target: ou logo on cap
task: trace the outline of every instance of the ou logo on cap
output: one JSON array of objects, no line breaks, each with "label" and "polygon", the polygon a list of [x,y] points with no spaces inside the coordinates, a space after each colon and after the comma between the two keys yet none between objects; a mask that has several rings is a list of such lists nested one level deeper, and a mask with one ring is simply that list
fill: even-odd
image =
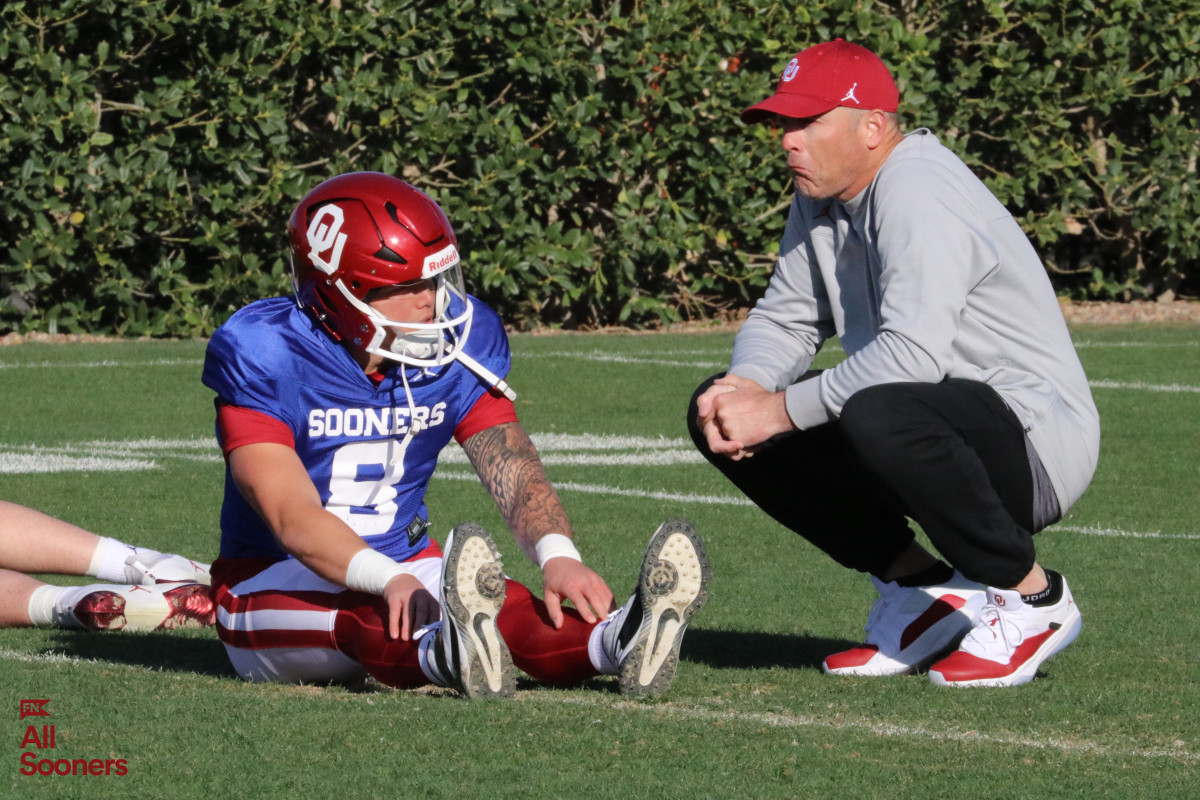
[{"label": "ou logo on cap", "polygon": [[789,82],[795,78],[799,68],[798,58],[793,58],[787,65],[783,74],[783,81]]},{"label": "ou logo on cap", "polygon": [[[340,231],[344,223],[344,214],[341,208],[333,204],[322,206],[313,217],[307,230],[307,237],[310,248],[309,258],[315,266],[327,275],[333,274],[338,268],[342,252],[348,236]],[[320,254],[332,248],[332,252],[328,260],[322,258]],[[333,218],[327,221],[327,217]]]}]

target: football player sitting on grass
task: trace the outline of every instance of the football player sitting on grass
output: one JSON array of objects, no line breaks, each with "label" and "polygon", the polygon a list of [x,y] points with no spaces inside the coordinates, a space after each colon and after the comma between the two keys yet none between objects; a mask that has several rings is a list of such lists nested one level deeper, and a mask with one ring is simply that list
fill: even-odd
[{"label": "football player sitting on grass", "polygon": [[[519,423],[506,377],[511,362],[508,342],[499,316],[464,291],[455,234],[440,207],[425,194],[391,175],[352,172],[322,182],[299,203],[288,224],[296,296],[259,300],[240,310],[212,336],[202,378],[216,394],[217,435],[227,463],[220,556],[212,567],[219,635],[238,674],[251,681],[308,682],[358,681],[368,675],[391,687],[445,686],[471,697],[508,696],[515,692],[515,667],[543,682],[570,685],[600,674],[618,674],[622,692],[660,694],[673,682],[684,628],[705,600],[708,565],[702,544],[689,523],[670,519],[651,537],[634,593],[618,611],[605,580],[582,563],[568,519],[528,435]],[[429,537],[424,497],[439,454],[452,437],[459,442],[523,552],[541,567],[544,601],[504,575],[497,546],[485,530],[471,523],[456,526],[441,545]]]},{"label": "football player sitting on grass", "polygon": [[[215,612],[209,588],[208,566],[180,556],[137,547],[106,537],[101,537],[76,526],[15,503],[0,501],[0,627],[55,626],[86,629],[139,631],[204,626],[213,623]],[[49,585],[24,573],[46,573],[95,577],[104,583],[66,586]]]}]

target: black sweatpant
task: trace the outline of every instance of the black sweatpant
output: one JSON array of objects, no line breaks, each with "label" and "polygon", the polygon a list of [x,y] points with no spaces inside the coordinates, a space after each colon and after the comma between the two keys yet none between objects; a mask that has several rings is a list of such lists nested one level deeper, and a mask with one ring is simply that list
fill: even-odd
[{"label": "black sweatpant", "polygon": [[751,457],[737,461],[712,453],[696,424],[696,400],[718,376],[711,377],[693,395],[688,412],[688,428],[698,449],[750,499],[781,524],[802,536],[845,566],[880,576],[914,537],[908,518],[918,523],[942,557],[972,580],[996,587],[1015,587],[1030,571],[1034,562],[1034,481],[1022,425],[994,390],[980,382],[952,378],[939,383],[896,383],[873,386],[850,397],[837,421],[783,436]]}]

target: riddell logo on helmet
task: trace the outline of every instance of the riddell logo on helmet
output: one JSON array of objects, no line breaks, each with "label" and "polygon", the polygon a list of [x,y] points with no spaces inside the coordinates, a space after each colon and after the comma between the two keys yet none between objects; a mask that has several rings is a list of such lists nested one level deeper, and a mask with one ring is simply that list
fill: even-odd
[{"label": "riddell logo on helmet", "polygon": [[[348,237],[340,231],[344,223],[344,214],[341,208],[333,203],[320,208],[314,215],[307,230],[307,237],[310,248],[309,257],[314,266],[326,274],[332,274],[337,271],[343,249]],[[321,254],[332,249],[329,259],[322,258]]]},{"label": "riddell logo on helmet", "polygon": [[455,246],[451,244],[437,253],[426,257],[422,271],[422,278],[432,278],[446,269],[454,266],[459,263],[459,255]]}]

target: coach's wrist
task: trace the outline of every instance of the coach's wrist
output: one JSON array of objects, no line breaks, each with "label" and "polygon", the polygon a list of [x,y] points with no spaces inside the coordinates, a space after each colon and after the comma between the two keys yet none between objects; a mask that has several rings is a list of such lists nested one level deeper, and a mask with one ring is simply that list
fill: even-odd
[{"label": "coach's wrist", "polygon": [[547,562],[553,558],[566,557],[578,562],[582,562],[581,555],[570,538],[561,534],[553,533],[542,536],[535,545],[536,560],[540,568],[544,568]]}]

